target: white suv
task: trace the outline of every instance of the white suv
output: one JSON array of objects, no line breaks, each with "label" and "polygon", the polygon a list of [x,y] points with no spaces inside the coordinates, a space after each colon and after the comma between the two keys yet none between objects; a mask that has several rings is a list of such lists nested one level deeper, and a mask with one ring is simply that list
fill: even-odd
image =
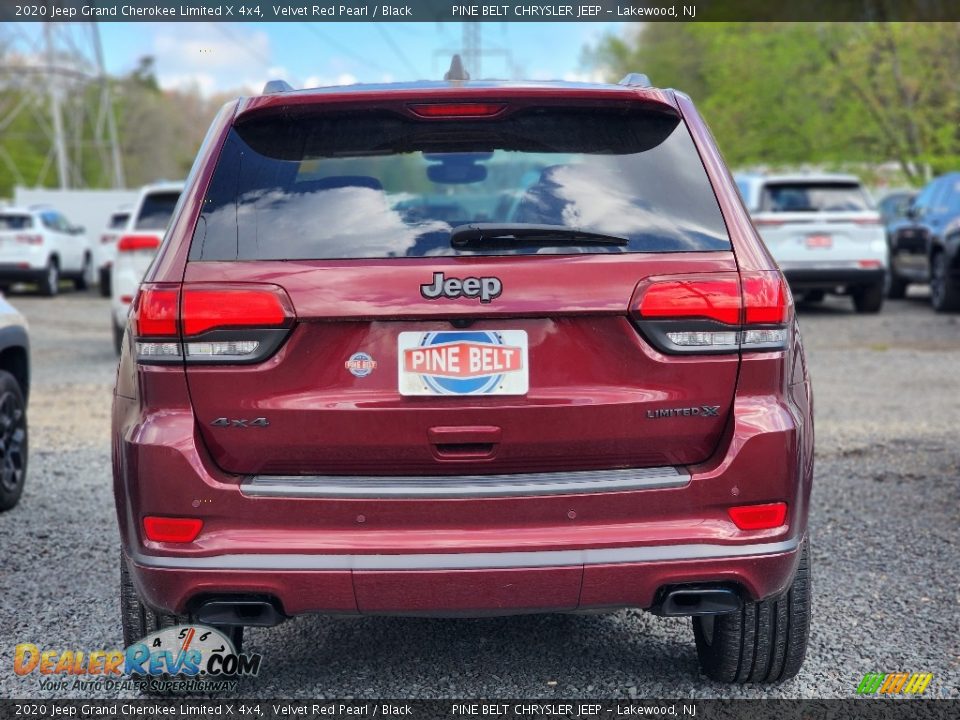
[{"label": "white suv", "polygon": [[85,289],[90,278],[92,263],[92,252],[84,228],[72,225],[60,212],[46,206],[32,206],[28,208],[5,207],[0,213],[0,287],[19,282],[36,282],[42,295],[51,296],[57,294],[61,278],[71,279],[77,289]]},{"label": "white suv", "polygon": [[876,313],[882,308],[888,269],[888,252],[882,220],[871,198],[856,176],[835,174],[798,174],[794,175],[737,175],[736,181],[758,231],[784,273],[798,300],[818,303],[827,292],[851,295],[856,311],[863,313]]},{"label": "white suv", "polygon": [[96,263],[98,270],[98,282],[102,297],[110,297],[111,273],[116,254],[116,247],[119,236],[128,226],[131,210],[128,206],[124,206],[111,213],[109,220],[100,239],[100,243],[95,248]]},{"label": "white suv", "polygon": [[111,312],[115,350],[119,354],[128,312],[143,277],[156,254],[184,186],[183,182],[164,182],[146,186],[142,188],[125,227],[120,233],[110,278]]}]

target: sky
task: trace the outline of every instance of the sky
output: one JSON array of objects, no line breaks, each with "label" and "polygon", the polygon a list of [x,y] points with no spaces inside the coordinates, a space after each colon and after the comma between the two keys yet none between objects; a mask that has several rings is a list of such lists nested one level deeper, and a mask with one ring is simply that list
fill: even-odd
[{"label": "sky", "polygon": [[[131,71],[143,55],[154,56],[157,77],[163,88],[184,88],[194,85],[205,94],[237,90],[259,92],[266,79],[285,79],[296,88],[359,82],[384,82],[420,79],[441,79],[452,53],[461,47],[462,27],[461,23],[119,23],[99,23],[107,71],[114,75]],[[590,69],[581,66],[582,47],[593,44],[606,32],[622,32],[623,23],[483,23],[482,28],[483,47],[493,53],[483,58],[483,77],[503,78],[593,80]],[[38,36],[42,31],[38,25],[22,29]]]}]

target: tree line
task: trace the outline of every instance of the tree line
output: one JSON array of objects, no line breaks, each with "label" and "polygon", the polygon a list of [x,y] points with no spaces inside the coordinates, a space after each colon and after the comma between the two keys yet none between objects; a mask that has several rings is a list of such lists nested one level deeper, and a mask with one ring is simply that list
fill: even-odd
[{"label": "tree line", "polygon": [[692,96],[714,133],[728,163],[734,166],[786,166],[896,163],[907,181],[918,186],[932,175],[960,168],[960,23],[871,23],[649,23],[629,28],[622,35],[609,35],[585,51],[585,62],[604,71],[613,82],[628,72],[645,72],[656,86],[678,88]]}]

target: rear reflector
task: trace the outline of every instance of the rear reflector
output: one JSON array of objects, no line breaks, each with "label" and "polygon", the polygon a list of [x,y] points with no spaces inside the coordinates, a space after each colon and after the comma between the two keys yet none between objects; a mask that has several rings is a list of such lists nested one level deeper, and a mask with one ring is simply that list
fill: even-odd
[{"label": "rear reflector", "polygon": [[740,289],[738,276],[734,273],[685,277],[667,277],[651,281],[643,290],[638,309],[640,315],[645,318],[700,318],[714,320],[726,324],[734,325],[740,322]]},{"label": "rear reflector", "polygon": [[446,103],[412,104],[408,106],[413,113],[421,117],[430,118],[486,117],[496,116],[506,108],[506,103],[465,103]]},{"label": "rear reflector", "polygon": [[126,235],[121,237],[117,244],[117,252],[130,252],[144,250],[156,250],[160,245],[160,239],[153,235]]},{"label": "rear reflector", "polygon": [[776,528],[784,524],[786,517],[787,505],[783,502],[731,507],[727,511],[731,519],[740,530],[755,530]]},{"label": "rear reflector", "polygon": [[155,542],[188,543],[196,539],[202,529],[203,521],[198,518],[182,518],[147,516],[143,519],[144,530],[147,539]]},{"label": "rear reflector", "polygon": [[877,260],[869,259],[871,260],[862,260],[858,261],[858,266],[864,269],[878,269],[882,267],[881,261]]},{"label": "rear reflector", "polygon": [[201,288],[185,286],[183,292],[183,331],[185,336],[194,336],[215,328],[232,327],[255,327],[259,328],[284,326],[293,313],[286,295],[279,287],[273,286],[252,289],[219,287]]}]

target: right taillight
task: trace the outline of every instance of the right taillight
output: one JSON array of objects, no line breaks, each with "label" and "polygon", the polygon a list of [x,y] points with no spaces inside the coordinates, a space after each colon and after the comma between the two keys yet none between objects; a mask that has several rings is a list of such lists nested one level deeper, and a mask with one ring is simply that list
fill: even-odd
[{"label": "right taillight", "polygon": [[740,351],[777,350],[785,347],[792,310],[792,302],[789,290],[781,274],[775,270],[737,273],[708,273],[689,275],[651,277],[639,284],[631,308],[631,314],[638,327],[657,348],[668,353],[727,353]]},{"label": "right taillight", "polygon": [[278,286],[267,284],[220,284],[188,283],[177,285],[147,283],[142,286],[133,304],[131,319],[138,360],[144,363],[165,363],[185,361],[191,363],[249,363],[260,362],[273,354],[287,336],[295,318],[293,307],[285,291]]},{"label": "right taillight", "polygon": [[159,237],[152,235],[123,235],[117,243],[117,252],[132,252],[146,250],[155,250],[162,244]]}]

